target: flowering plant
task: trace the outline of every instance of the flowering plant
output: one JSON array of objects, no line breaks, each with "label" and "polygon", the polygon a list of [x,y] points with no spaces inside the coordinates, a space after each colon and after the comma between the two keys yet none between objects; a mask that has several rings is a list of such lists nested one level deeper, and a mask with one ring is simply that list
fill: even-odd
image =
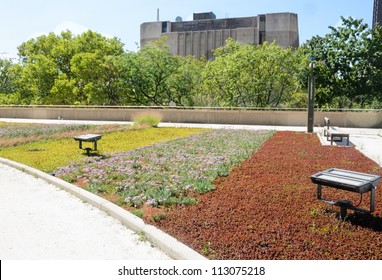
[{"label": "flowering plant", "polygon": [[212,182],[219,176],[226,176],[233,167],[238,165],[245,159],[251,156],[253,152],[257,150],[263,142],[271,136],[272,132],[236,130],[214,130],[190,136],[172,141],[121,153],[108,153],[100,157],[86,158],[68,167],[61,168],[55,172],[59,176],[74,182],[80,179],[86,178],[89,190],[98,193],[116,193],[122,196],[125,203],[131,206],[139,207],[145,204],[153,206],[179,204],[193,204],[197,202],[192,194],[209,192],[215,188]]}]

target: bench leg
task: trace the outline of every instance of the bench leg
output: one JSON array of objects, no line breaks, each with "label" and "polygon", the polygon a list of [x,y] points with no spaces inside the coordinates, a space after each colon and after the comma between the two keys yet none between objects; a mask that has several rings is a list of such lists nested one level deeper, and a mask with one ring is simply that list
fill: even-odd
[{"label": "bench leg", "polygon": [[321,200],[322,194],[322,185],[318,184],[317,187],[317,199],[320,200]]},{"label": "bench leg", "polygon": [[370,213],[373,213],[375,209],[375,188],[373,187],[371,191],[370,200]]},{"label": "bench leg", "polygon": [[347,214],[347,207],[345,206],[341,206],[340,209],[340,219],[343,220],[346,218]]},{"label": "bench leg", "polygon": [[79,149],[82,149],[82,142],[83,141],[79,140]]}]

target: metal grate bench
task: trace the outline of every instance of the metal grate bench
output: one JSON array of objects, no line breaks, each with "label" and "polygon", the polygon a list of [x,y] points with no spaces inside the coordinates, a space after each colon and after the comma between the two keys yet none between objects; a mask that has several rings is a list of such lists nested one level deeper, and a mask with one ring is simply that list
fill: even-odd
[{"label": "metal grate bench", "polygon": [[[79,148],[85,150],[86,150],[88,156],[90,153],[90,151],[97,151],[97,141],[101,139],[102,137],[102,135],[94,134],[84,134],[86,135],[82,135],[74,137],[75,141],[79,141]],[[89,142],[93,143],[93,149],[88,147],[83,149],[82,142]]]},{"label": "metal grate bench", "polygon": [[[315,174],[310,177],[313,183],[317,184],[317,199],[336,206],[340,206],[340,215],[341,219],[345,218],[347,214],[347,209],[367,213],[372,213],[375,209],[375,194],[376,188],[379,183],[381,177],[377,175],[357,172],[333,168],[331,168]],[[350,202],[346,200],[341,200],[336,202],[322,198],[322,186],[325,186],[343,190],[358,193],[361,195],[367,192],[371,192],[369,209],[364,209],[354,205]]]},{"label": "metal grate bench", "polygon": [[350,143],[349,138],[349,133],[345,132],[341,130],[336,130],[331,127],[330,126],[330,119],[326,117],[324,117],[324,136],[328,137],[327,138],[327,141],[331,140],[331,145],[333,145],[334,138],[340,138],[339,142],[340,141],[343,142],[343,138],[346,138],[347,140],[347,145],[348,147]]}]

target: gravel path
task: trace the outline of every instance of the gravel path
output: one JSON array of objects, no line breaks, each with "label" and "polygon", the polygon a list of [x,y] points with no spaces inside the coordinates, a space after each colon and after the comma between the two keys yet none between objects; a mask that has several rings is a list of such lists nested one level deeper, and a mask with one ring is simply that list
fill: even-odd
[{"label": "gravel path", "polygon": [[117,220],[66,192],[44,181],[0,163],[0,259],[125,259],[145,260],[152,259],[158,260],[170,258],[157,248],[152,247],[150,243],[141,241],[139,235],[128,229]]}]

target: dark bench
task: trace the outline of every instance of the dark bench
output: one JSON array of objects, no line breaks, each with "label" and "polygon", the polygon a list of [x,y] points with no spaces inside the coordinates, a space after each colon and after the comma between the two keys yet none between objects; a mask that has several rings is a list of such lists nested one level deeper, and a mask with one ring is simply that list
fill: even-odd
[{"label": "dark bench", "polygon": [[[334,168],[331,168],[315,174],[310,177],[313,183],[317,184],[317,199],[333,205],[341,207],[340,216],[342,220],[347,216],[347,209],[367,213],[372,213],[375,209],[375,191],[381,177],[377,175],[369,174]],[[358,193],[361,195],[367,192],[371,192],[369,209],[358,208],[359,205],[355,206],[350,202],[346,200],[341,200],[336,202],[322,198],[322,186],[325,186],[343,190]]]},{"label": "dark bench", "polygon": [[327,133],[330,129],[330,119],[326,117],[324,117],[324,136],[327,136]]},{"label": "dark bench", "polygon": [[[90,152],[91,151],[97,151],[97,141],[101,139],[102,137],[102,135],[94,134],[84,134],[86,135],[82,135],[74,137],[75,141],[79,141],[79,148],[85,150],[89,156]],[[93,143],[93,149],[89,147],[83,149],[82,142],[89,142]]]},{"label": "dark bench", "polygon": [[345,132],[341,130],[332,128],[330,125],[330,119],[326,117],[324,117],[324,136],[328,137],[327,138],[327,141],[331,140],[331,145],[333,145],[334,138],[339,138],[338,142],[339,141],[343,142],[343,138],[346,138],[347,140],[347,146],[349,146],[350,142],[349,137],[349,133]]}]

